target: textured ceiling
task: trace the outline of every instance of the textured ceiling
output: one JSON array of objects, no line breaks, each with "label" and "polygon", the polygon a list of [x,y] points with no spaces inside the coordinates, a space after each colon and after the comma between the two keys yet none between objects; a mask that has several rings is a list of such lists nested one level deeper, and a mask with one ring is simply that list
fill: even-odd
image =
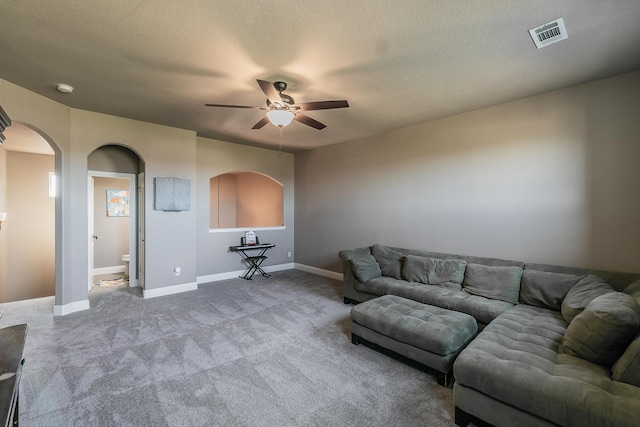
[{"label": "textured ceiling", "polygon": [[[91,0],[0,1],[0,77],[71,107],[193,130],[203,137],[276,148],[281,141],[278,129],[269,125],[257,131],[250,128],[263,116],[261,111],[204,107],[205,103],[261,105],[266,101],[255,80],[285,80],[289,85],[287,92],[298,102],[347,99],[351,108],[308,112],[309,116],[328,125],[320,131],[295,122],[283,131],[285,149],[294,152],[358,138],[465,111],[640,69],[640,0],[545,0],[531,1],[405,0],[394,2],[379,0],[266,1],[248,0],[187,0],[175,1]],[[527,30],[563,16],[569,38],[541,50],[536,49]],[[62,82],[76,87],[72,95],[57,93],[55,84]]]}]

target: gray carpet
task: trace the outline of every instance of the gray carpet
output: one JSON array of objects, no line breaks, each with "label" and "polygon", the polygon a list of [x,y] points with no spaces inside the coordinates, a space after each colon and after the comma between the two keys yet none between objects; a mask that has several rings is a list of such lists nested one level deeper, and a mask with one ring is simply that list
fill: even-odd
[{"label": "gray carpet", "polygon": [[237,279],[202,285],[197,291],[147,300],[141,298],[136,288],[113,288],[90,292],[91,310],[53,319],[53,297],[3,304],[4,315],[0,320],[0,327],[27,322],[29,327],[25,352],[26,361],[21,383],[20,426],[430,426],[454,426],[452,390],[438,386],[434,376],[414,369],[363,346],[355,346],[350,343],[349,305],[342,304],[341,282],[295,270],[276,272],[271,279],[257,277],[252,281]]}]

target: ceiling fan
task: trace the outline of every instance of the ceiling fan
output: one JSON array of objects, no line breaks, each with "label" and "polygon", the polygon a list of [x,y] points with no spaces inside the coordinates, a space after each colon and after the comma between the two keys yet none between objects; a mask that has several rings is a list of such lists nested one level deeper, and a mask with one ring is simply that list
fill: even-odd
[{"label": "ceiling fan", "polygon": [[255,109],[266,110],[266,115],[251,128],[254,129],[259,129],[269,123],[281,128],[287,126],[294,120],[319,130],[323,129],[327,126],[301,112],[305,111],[344,108],[349,107],[348,102],[344,100],[320,101],[300,103],[296,104],[294,100],[291,96],[282,93],[287,87],[287,83],[280,81],[273,83],[263,80],[257,79],[258,84],[267,98],[266,103],[266,107],[218,104],[205,104],[206,106],[213,107]]}]

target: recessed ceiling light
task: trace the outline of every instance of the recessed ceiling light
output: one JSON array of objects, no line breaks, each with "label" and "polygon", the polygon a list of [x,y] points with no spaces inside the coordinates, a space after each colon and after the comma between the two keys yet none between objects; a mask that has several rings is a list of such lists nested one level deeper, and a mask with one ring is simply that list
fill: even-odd
[{"label": "recessed ceiling light", "polygon": [[72,86],[65,84],[59,83],[61,84],[57,84],[57,90],[62,93],[68,94],[72,93],[74,89]]}]

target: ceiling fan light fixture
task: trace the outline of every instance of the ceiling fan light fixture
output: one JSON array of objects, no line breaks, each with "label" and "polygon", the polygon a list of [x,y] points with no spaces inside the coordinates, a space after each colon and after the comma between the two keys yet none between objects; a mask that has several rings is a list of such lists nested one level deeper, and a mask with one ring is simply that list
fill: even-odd
[{"label": "ceiling fan light fixture", "polygon": [[293,112],[286,110],[282,110],[274,109],[267,112],[266,115],[272,125],[279,127],[285,127],[291,124],[295,116]]}]

